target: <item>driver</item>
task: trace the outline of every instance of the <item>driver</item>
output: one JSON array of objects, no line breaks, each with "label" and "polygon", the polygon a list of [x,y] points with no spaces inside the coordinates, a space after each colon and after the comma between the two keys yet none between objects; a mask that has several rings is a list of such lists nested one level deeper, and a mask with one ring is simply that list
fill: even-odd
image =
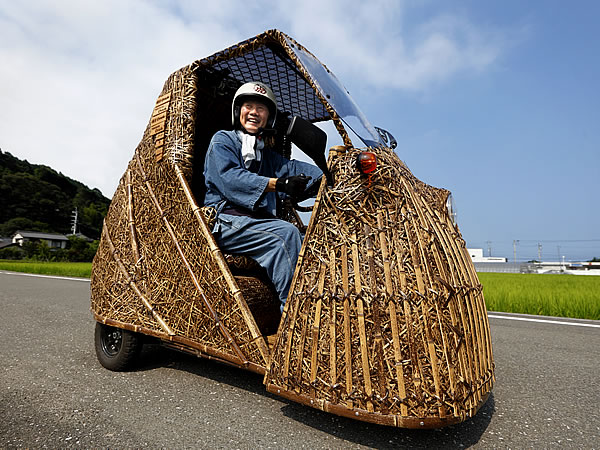
[{"label": "driver", "polygon": [[277,101],[271,89],[260,81],[243,84],[237,91],[232,102],[232,131],[218,131],[212,138],[205,157],[204,173],[206,192],[204,204],[215,208],[217,213],[213,234],[221,250],[226,253],[249,256],[264,268],[274,285],[281,303],[281,312],[286,301],[302,242],[302,236],[297,227],[286,221],[276,218],[277,197],[289,196],[298,201],[314,196],[322,175],[321,170],[309,163],[287,159],[266,145],[263,139],[263,129],[273,129],[277,114]]}]

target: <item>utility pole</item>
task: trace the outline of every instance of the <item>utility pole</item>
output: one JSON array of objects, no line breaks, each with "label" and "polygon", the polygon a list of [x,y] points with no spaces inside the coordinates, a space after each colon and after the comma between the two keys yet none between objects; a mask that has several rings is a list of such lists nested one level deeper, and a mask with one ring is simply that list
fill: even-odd
[{"label": "utility pole", "polygon": [[515,264],[517,262],[516,257],[516,246],[519,241],[520,240],[513,240],[513,246],[514,260]]},{"label": "utility pole", "polygon": [[72,219],[71,223],[72,225],[71,230],[73,235],[75,235],[77,231],[78,213],[78,211],[77,206],[73,212],[72,210]]},{"label": "utility pole", "polygon": [[491,245],[492,241],[488,241],[490,240],[486,241],[486,243],[488,247],[488,257],[491,257]]},{"label": "utility pole", "polygon": [[541,256],[542,252],[542,244],[540,243],[538,243],[538,262],[542,262]]}]

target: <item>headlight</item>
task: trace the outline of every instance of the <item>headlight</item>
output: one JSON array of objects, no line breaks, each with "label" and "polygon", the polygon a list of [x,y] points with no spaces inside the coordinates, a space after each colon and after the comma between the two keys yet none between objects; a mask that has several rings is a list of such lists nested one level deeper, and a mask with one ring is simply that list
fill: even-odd
[{"label": "headlight", "polygon": [[357,160],[357,167],[359,171],[363,174],[369,174],[376,170],[377,164],[377,159],[374,153],[366,151],[359,153]]}]

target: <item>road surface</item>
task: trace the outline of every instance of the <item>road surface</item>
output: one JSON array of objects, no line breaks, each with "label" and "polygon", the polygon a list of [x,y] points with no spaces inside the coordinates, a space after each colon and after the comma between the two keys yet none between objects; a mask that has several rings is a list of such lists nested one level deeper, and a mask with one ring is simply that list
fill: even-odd
[{"label": "road surface", "polygon": [[94,323],[89,308],[89,280],[48,278],[3,272],[0,276],[0,334],[2,365],[0,372],[0,447],[48,447],[285,448],[552,448],[600,448],[600,384],[597,379],[600,366],[600,321],[580,321],[530,316],[512,316],[490,313],[497,382],[490,398],[475,417],[459,425],[437,430],[407,430],[384,427],[341,418],[280,399],[266,392],[260,376],[154,346],[145,348],[139,370],[127,373],[113,373],[101,368],[96,359],[93,346]]}]

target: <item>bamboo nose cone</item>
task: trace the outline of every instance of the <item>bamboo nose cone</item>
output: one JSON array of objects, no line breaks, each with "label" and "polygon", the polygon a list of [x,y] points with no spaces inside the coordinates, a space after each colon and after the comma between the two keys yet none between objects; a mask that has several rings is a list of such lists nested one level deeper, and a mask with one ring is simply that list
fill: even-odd
[{"label": "bamboo nose cone", "polygon": [[355,162],[359,150],[351,149],[329,156],[335,185],[320,192],[306,237],[280,328],[280,334],[265,381],[268,390],[296,401],[343,416],[400,427],[436,427],[458,422],[474,414],[487,398],[494,382],[494,369],[488,320],[482,289],[458,228],[452,221],[445,207],[448,191],[431,187],[415,178],[392,150],[377,149],[378,170],[368,176],[359,174]]}]

